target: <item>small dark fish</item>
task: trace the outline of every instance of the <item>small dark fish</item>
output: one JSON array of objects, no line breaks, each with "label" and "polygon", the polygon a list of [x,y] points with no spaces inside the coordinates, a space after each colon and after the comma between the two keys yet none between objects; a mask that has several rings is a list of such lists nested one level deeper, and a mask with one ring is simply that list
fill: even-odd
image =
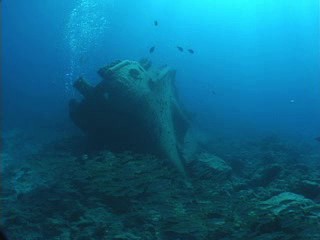
[{"label": "small dark fish", "polygon": [[158,21],[156,19],[154,22],[154,26],[158,26]]},{"label": "small dark fish", "polygon": [[177,45],[177,49],[181,52],[185,51],[184,50],[182,47],[178,46]]},{"label": "small dark fish", "polygon": [[154,46],[149,49],[149,53],[153,53],[155,49],[155,46]]},{"label": "small dark fish", "polygon": [[212,95],[216,95],[216,92],[213,90],[211,91]]},{"label": "small dark fish", "polygon": [[316,141],[320,142],[320,137],[316,137],[318,138],[315,138]]},{"label": "small dark fish", "polygon": [[192,49],[188,49],[188,51],[190,54],[194,54],[194,50]]}]

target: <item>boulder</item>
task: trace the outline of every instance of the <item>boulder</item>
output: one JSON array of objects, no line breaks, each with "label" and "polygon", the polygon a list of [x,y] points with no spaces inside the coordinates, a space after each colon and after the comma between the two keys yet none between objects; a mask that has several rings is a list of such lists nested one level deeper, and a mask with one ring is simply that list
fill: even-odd
[{"label": "boulder", "polygon": [[284,192],[282,193],[262,202],[261,203],[260,205],[262,210],[268,210],[273,214],[276,216],[280,216],[284,214],[288,213],[295,209],[297,212],[314,204],[314,202],[310,200],[305,198],[304,196],[296,194],[289,192]]},{"label": "boulder", "polygon": [[319,199],[320,197],[320,183],[315,181],[305,180],[304,180],[297,184],[297,185],[295,189],[294,188],[295,192],[296,192],[304,196],[313,200]]},{"label": "boulder", "polygon": [[283,170],[283,169],[280,165],[276,164],[273,164],[273,165],[265,167],[258,171],[249,182],[249,185],[253,187],[265,187],[272,183],[273,182],[278,179],[281,174]]},{"label": "boulder", "polygon": [[320,215],[320,205],[317,204],[301,195],[296,194],[289,192],[284,192],[259,203],[254,213],[251,213],[251,216],[254,216],[254,221],[252,228],[257,234],[274,233],[281,232],[292,235],[296,237],[311,235],[314,236],[314,234],[318,232],[317,236],[320,237],[319,229]]},{"label": "boulder", "polygon": [[224,160],[212,154],[206,153],[201,153],[195,160],[190,163],[191,172],[195,177],[203,179],[224,180],[228,179],[231,175],[232,169]]}]

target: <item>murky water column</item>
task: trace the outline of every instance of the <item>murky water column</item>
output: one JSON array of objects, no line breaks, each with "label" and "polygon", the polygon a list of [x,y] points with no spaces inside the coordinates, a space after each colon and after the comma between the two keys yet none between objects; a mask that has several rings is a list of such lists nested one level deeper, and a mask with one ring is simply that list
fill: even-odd
[{"label": "murky water column", "polygon": [[76,78],[84,74],[86,70],[82,63],[90,56],[90,49],[95,48],[101,37],[103,32],[107,30],[109,25],[108,13],[110,12],[114,4],[113,0],[79,0],[78,5],[73,10],[70,15],[66,31],[66,40],[68,44],[70,63],[69,70],[65,77],[65,89],[67,93],[73,95],[72,84],[75,79]]}]

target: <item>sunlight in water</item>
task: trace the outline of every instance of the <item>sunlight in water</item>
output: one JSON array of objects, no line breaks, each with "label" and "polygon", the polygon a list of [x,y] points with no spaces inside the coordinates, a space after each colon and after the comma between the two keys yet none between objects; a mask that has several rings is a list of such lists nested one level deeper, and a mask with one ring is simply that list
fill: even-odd
[{"label": "sunlight in water", "polygon": [[75,78],[82,73],[81,66],[81,62],[85,60],[86,56],[88,56],[90,49],[94,48],[97,42],[105,30],[108,29],[110,19],[108,17],[111,10],[113,6],[114,2],[113,0],[79,0],[78,5],[74,8],[69,17],[69,20],[67,25],[66,34],[67,41],[70,53],[70,66],[69,71],[66,75],[66,81],[65,86],[67,94],[71,92],[71,85]]}]

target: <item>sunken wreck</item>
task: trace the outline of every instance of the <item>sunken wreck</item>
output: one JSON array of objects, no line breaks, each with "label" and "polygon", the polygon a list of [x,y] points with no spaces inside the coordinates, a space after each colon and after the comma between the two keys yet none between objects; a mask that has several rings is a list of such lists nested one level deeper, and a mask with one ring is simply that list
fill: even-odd
[{"label": "sunken wreck", "polygon": [[182,150],[186,134],[189,127],[189,122],[186,116],[185,112],[178,99],[176,89],[174,84],[176,72],[168,67],[156,68],[152,66],[151,62],[147,60],[135,61],[124,60],[113,63],[100,69],[97,73],[102,77],[102,81],[95,86],[91,85],[82,77],[75,81],[74,86],[83,97],[80,102],[73,98],[70,102],[70,115],[73,122],[93,141],[104,144],[107,149],[114,151],[133,151],[139,153],[149,153],[166,158],[176,166],[180,172],[185,172],[182,154]]}]

